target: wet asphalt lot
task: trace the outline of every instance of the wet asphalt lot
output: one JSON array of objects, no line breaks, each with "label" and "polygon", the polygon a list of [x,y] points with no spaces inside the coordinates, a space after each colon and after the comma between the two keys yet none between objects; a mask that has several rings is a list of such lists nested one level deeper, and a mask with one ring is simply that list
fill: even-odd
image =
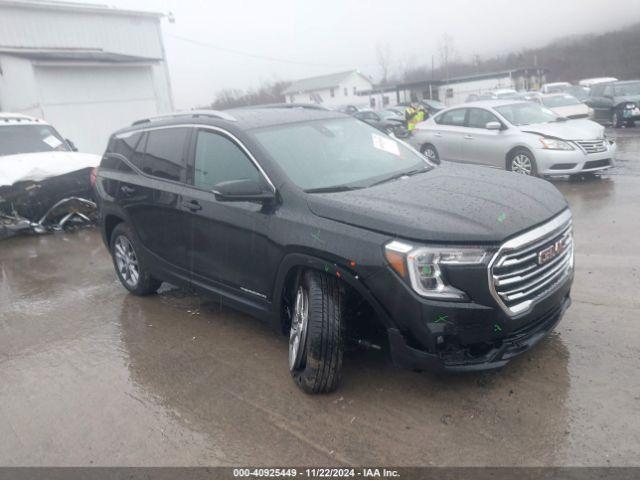
[{"label": "wet asphalt lot", "polygon": [[0,243],[0,465],[108,466],[117,465],[330,465],[582,465],[640,465],[640,129],[618,131],[618,168],[602,178],[582,181],[554,180],[569,200],[574,214],[577,264],[572,306],[552,336],[499,372],[448,377],[397,370],[376,352],[355,352],[346,357],[342,386],[336,394],[311,397],[296,389],[287,371],[287,342],[258,321],[208,300],[166,286],[158,297],[132,297],[118,284],[107,252],[96,230],[14,239]]}]

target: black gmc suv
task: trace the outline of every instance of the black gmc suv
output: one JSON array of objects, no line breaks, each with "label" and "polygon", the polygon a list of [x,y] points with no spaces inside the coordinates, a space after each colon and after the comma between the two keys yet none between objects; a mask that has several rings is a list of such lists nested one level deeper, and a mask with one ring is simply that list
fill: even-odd
[{"label": "black gmc suv", "polygon": [[355,344],[387,347],[395,364],[417,370],[470,371],[496,368],[536,344],[554,327],[568,307],[573,276],[572,217],[564,197],[547,181],[480,167],[431,164],[415,150],[360,121],[340,113],[304,108],[193,112],[143,120],[113,134],[96,177],[101,228],[122,285],[137,296],[154,293],[164,281],[221,297],[226,304],[271,322],[277,330],[289,336],[289,368],[294,379],[306,393],[330,392],[338,386],[344,347]]}]

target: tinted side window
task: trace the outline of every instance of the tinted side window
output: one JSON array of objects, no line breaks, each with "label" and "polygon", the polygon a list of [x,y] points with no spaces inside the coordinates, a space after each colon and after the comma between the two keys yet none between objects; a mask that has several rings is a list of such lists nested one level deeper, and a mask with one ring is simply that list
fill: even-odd
[{"label": "tinted side window", "polygon": [[148,136],[144,160],[143,171],[148,174],[165,179],[184,182],[186,181],[186,162],[184,157],[185,143],[190,129],[186,127],[180,127],[178,128],[168,128],[153,130],[148,132]]},{"label": "tinted side window", "polygon": [[487,123],[492,122],[498,122],[499,120],[490,112],[486,110],[477,108],[469,109],[468,122],[468,127],[475,128],[480,128],[485,129]]},{"label": "tinted side window", "polygon": [[443,125],[460,126],[464,126],[465,117],[466,109],[456,109],[444,113],[439,116],[435,119],[436,123]]},{"label": "tinted side window", "polygon": [[213,132],[201,130],[197,135],[195,158],[194,186],[201,188],[211,190],[216,184],[227,181],[245,179],[251,179],[261,183],[260,173],[251,161],[237,145],[227,137]]},{"label": "tinted side window", "polygon": [[[143,169],[143,162],[146,134],[142,132],[137,132],[121,137],[114,137],[108,149],[107,153],[113,153],[121,155],[128,159],[131,163],[141,170]],[[125,168],[120,164],[123,162],[114,162],[112,166],[108,161],[107,169],[109,166],[120,169]]]}]

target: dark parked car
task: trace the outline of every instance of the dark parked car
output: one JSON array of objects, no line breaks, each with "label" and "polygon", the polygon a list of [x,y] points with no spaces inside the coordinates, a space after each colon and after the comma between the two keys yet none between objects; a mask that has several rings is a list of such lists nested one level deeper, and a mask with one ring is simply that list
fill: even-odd
[{"label": "dark parked car", "polygon": [[375,112],[371,110],[359,110],[351,115],[386,133],[392,133],[399,127],[403,126],[405,120],[398,117],[389,117],[383,118]]},{"label": "dark parked car", "polygon": [[550,182],[480,167],[431,164],[418,152],[360,121],[340,113],[306,109],[261,109],[196,115],[186,114],[141,121],[112,135],[96,178],[103,240],[112,254],[118,278],[126,289],[137,295],[153,294],[164,280],[218,296],[224,303],[269,321],[276,330],[289,336],[288,365],[295,382],[306,392],[319,393],[337,388],[345,347],[352,345],[388,347],[392,360],[403,367],[458,372],[498,368],[534,345],[553,329],[569,305],[573,273],[572,217],[564,198]]},{"label": "dark parked car", "polygon": [[618,128],[624,125],[631,127],[635,125],[635,121],[640,120],[640,80],[622,81],[603,84],[596,84],[591,89],[589,98],[584,102],[594,110],[594,120],[604,123],[610,123],[614,128]]}]

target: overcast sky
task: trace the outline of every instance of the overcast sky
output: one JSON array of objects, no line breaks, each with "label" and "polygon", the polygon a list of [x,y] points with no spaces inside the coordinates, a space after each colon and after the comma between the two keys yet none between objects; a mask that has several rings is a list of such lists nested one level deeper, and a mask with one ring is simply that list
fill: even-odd
[{"label": "overcast sky", "polygon": [[[263,80],[294,79],[356,68],[378,80],[380,73],[376,59],[376,44],[388,44],[396,69],[398,64],[430,64],[432,55],[438,56],[438,45],[444,32],[454,37],[455,47],[462,59],[469,59],[475,54],[485,57],[529,47],[542,46],[559,37],[612,30],[640,21],[640,0],[537,0],[528,2],[517,0],[359,0],[108,0],[109,4],[124,8],[174,13],[175,24],[164,19],[162,27],[171,75],[175,105],[180,109],[210,103],[221,88],[245,89],[259,85]],[[255,55],[288,61],[281,62],[240,55],[188,42],[179,37]]]}]

